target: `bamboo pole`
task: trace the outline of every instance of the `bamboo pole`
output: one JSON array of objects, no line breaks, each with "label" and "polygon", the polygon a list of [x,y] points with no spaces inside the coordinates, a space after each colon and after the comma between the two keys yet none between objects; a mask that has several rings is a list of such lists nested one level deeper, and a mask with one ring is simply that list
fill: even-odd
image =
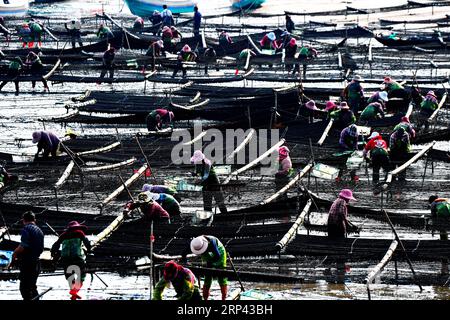
[{"label": "bamboo pole", "polygon": [[205,100],[196,104],[191,105],[187,106],[185,106],[173,103],[174,102],[170,102],[170,104],[173,108],[174,107],[186,110],[191,110],[208,104],[210,100],[211,99],[205,99]]},{"label": "bamboo pole", "polygon": [[140,142],[138,134],[137,136],[136,134],[135,138],[140,150],[140,151],[144,158],[146,162],[147,166],[150,171],[150,174],[153,179],[155,184],[157,183],[156,177],[151,167],[149,160],[142,147]]},{"label": "bamboo pole", "polygon": [[95,99],[91,99],[83,102],[69,103],[64,105],[64,107],[69,108],[77,108],[86,106],[91,105],[93,105],[97,103],[97,100]]},{"label": "bamboo pole", "polygon": [[58,189],[65,183],[67,179],[70,175],[73,170],[75,164],[74,160],[71,160],[60,178],[59,179],[55,184],[54,187],[54,189]]},{"label": "bamboo pole", "polygon": [[428,119],[427,121],[430,122],[434,121],[433,120],[437,115],[440,110],[446,101],[448,94],[447,92],[446,92],[441,99],[436,110],[433,113]]},{"label": "bamboo pole", "polygon": [[252,128],[240,145],[229,155],[228,155],[226,159],[228,160],[232,160],[234,156],[238,153],[248,144],[251,139],[255,136],[256,130]]},{"label": "bamboo pole", "polygon": [[311,207],[312,203],[311,199],[309,199],[301,213],[299,215],[295,222],[292,226],[279,242],[275,245],[279,251],[281,250],[292,240],[296,233],[298,229],[303,223],[306,215],[309,211]]},{"label": "bamboo pole", "polygon": [[261,50],[256,45],[253,41],[251,37],[248,34],[247,36],[248,40],[251,45],[255,50],[256,52],[257,50],[258,54],[262,54]]},{"label": "bamboo pole", "polygon": [[148,166],[147,164],[144,164],[140,169],[123,184],[110,194],[100,205],[101,209],[102,208],[117,197],[120,193],[124,191],[126,185],[127,187],[130,185],[138,179],[146,170]]},{"label": "bamboo pole", "polygon": [[330,120],[321,137],[317,143],[320,147],[322,145],[328,135],[329,132],[332,127],[334,121],[335,120],[331,119]]},{"label": "bamboo pole", "polygon": [[436,142],[437,141],[433,141],[432,143],[425,147],[419,152],[409,160],[399,167],[389,173],[385,183],[383,185],[383,190],[386,190],[388,186],[392,181],[393,177],[394,176],[400,173],[406,169],[412,164],[422,157],[423,155],[433,147]]},{"label": "bamboo pole", "polygon": [[112,170],[126,166],[128,166],[133,164],[136,162],[136,158],[132,158],[115,164],[100,166],[83,168],[83,172],[96,172],[103,171]]},{"label": "bamboo pole", "polygon": [[283,138],[263,154],[256,159],[251,162],[243,167],[231,173],[225,181],[224,184],[226,184],[230,181],[233,176],[236,176],[243,172],[247,171],[248,170],[256,165],[261,161],[267,157],[273,152],[279,148],[279,147],[285,143],[285,139]]},{"label": "bamboo pole", "polygon": [[115,142],[110,145],[100,148],[92,150],[80,152],[76,153],[77,156],[82,156],[108,152],[120,146],[120,142]]},{"label": "bamboo pole", "polygon": [[398,245],[398,241],[397,240],[393,240],[386,253],[382,259],[374,268],[365,279],[368,295],[369,300],[371,300],[370,288],[370,284],[373,283],[373,282],[375,278],[387,264],[391,259]]},{"label": "bamboo pole", "polygon": [[382,209],[384,210],[382,210],[394,234],[396,239],[400,245],[403,252],[411,270],[413,275],[413,277],[416,283],[419,286],[421,293],[423,290],[421,286],[418,282],[417,280],[415,271],[412,265],[412,263],[408,256],[405,248],[397,233],[395,228],[390,219],[388,214],[386,210]]},{"label": "bamboo pole", "polygon": [[111,224],[106,227],[102,232],[97,235],[96,239],[91,242],[91,246],[92,250],[97,247],[100,243],[107,239],[123,222],[125,218],[125,217],[122,213],[121,215],[111,222]]},{"label": "bamboo pole", "polygon": [[190,141],[182,144],[186,146],[191,145],[203,138],[207,133],[207,131],[202,131],[200,134]]},{"label": "bamboo pole", "polygon": [[49,76],[50,78],[59,66],[61,64],[61,60],[59,58],[54,66],[46,75],[45,75],[41,77],[45,80],[48,80]]},{"label": "bamboo pole", "polygon": [[294,178],[281,189],[277,192],[265,200],[260,203],[260,205],[264,205],[270,203],[276,199],[280,196],[284,194],[297,183],[297,181],[301,180],[313,167],[312,163],[309,163],[308,165],[304,167],[302,171],[297,174]]}]

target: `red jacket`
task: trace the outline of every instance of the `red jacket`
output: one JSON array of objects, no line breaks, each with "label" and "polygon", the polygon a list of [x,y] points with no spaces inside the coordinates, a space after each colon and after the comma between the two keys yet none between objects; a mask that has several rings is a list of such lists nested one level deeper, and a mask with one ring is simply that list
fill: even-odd
[{"label": "red jacket", "polygon": [[388,146],[386,141],[382,139],[382,137],[383,136],[379,135],[369,140],[369,141],[366,145],[363,152],[364,156],[369,152],[373,150],[376,147],[381,147],[386,150],[388,149]]},{"label": "red jacket", "polygon": [[170,219],[170,216],[168,212],[160,206],[157,202],[153,201],[152,203],[142,204],[142,205],[138,203],[130,202],[127,203],[126,208],[132,210],[138,208],[136,207],[140,207],[146,219],[151,220],[161,220]]}]

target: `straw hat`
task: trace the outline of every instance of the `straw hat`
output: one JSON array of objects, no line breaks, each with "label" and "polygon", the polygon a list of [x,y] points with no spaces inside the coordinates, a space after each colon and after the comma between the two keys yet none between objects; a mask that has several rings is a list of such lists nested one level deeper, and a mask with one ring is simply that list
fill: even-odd
[{"label": "straw hat", "polygon": [[32,143],[38,143],[41,138],[42,135],[40,131],[35,131],[34,133],[33,131],[32,138]]},{"label": "straw hat", "polygon": [[311,100],[309,101],[305,104],[306,108],[313,110],[316,110],[317,108],[314,100]]},{"label": "straw hat", "polygon": [[192,161],[190,162],[195,164],[200,162],[205,159],[205,156],[200,150],[196,150],[190,160]]},{"label": "straw hat", "polygon": [[340,197],[347,200],[352,200],[356,201],[356,200],[353,196],[353,194],[351,190],[349,189],[342,189],[340,193],[339,192],[339,197]]},{"label": "straw hat", "polygon": [[427,97],[429,95],[434,97],[437,98],[437,97],[434,92],[435,91],[430,90],[427,94]]},{"label": "straw hat", "polygon": [[199,255],[203,254],[207,249],[208,245],[208,241],[204,236],[200,236],[195,238],[191,241],[190,247],[192,252],[193,253]]},{"label": "straw hat", "polygon": [[329,100],[326,104],[326,108],[325,109],[326,111],[336,108],[337,106],[334,102],[330,101]]},{"label": "straw hat", "polygon": [[387,102],[389,100],[388,97],[388,93],[385,91],[381,91],[379,94],[379,98],[384,101]]},{"label": "straw hat", "polygon": [[363,82],[364,80],[360,75],[356,75],[353,77],[353,81]]},{"label": "straw hat", "polygon": [[190,46],[186,44],[182,49],[183,52],[191,52],[191,50]]},{"label": "straw hat", "polygon": [[152,201],[152,199],[150,195],[150,192],[146,191],[147,192],[143,192],[139,193],[138,198],[139,202],[146,203],[148,203]]},{"label": "straw hat", "polygon": [[267,33],[269,34],[267,35],[270,40],[273,41],[276,39],[276,36],[274,32],[269,32],[271,33]]},{"label": "straw hat", "polygon": [[70,222],[69,222],[66,228],[66,230],[70,230],[81,229],[85,230],[88,228],[84,225],[82,225],[76,221],[72,221]]},{"label": "straw hat", "polygon": [[346,110],[350,109],[350,108],[347,103],[347,102],[344,101],[340,103],[340,109],[348,109]]}]

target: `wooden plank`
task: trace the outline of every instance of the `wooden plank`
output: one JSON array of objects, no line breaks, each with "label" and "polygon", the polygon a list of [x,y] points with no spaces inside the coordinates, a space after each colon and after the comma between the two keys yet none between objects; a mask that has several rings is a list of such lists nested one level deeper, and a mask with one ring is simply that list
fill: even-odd
[{"label": "wooden plank", "polygon": [[82,168],[84,172],[96,172],[112,170],[128,166],[135,163],[136,162],[136,158],[132,158],[115,164],[101,166]]},{"label": "wooden plank", "polygon": [[54,187],[55,189],[59,189],[66,181],[67,179],[70,175],[73,170],[75,164],[73,160],[71,160],[60,178],[59,179],[55,184]]},{"label": "wooden plank", "polygon": [[95,154],[100,153],[108,152],[120,146],[120,142],[115,142],[110,145],[97,149],[76,153],[77,156],[82,156]]},{"label": "wooden plank", "polygon": [[[125,188],[123,184],[119,187],[108,196],[99,206],[103,207],[116,198],[119,194],[125,190]],[[149,165],[145,164],[141,167],[141,168],[126,181],[125,184],[127,187],[129,186],[134,182],[145,172]]]},{"label": "wooden plank", "polygon": [[248,40],[251,45],[254,49],[255,50],[259,53],[257,54],[262,54],[261,50],[259,49],[253,41],[251,37],[248,34],[247,36]]},{"label": "wooden plank", "polygon": [[79,110],[77,109],[75,110],[67,113],[60,116],[50,118],[46,119],[40,118],[39,121],[49,121],[47,122],[56,121],[63,121],[71,118],[79,114]]},{"label": "wooden plank", "polygon": [[295,222],[292,226],[279,242],[275,246],[280,250],[284,248],[291,241],[295,235],[299,227],[303,224],[305,216],[309,211],[312,204],[312,200],[310,199],[309,199],[301,213],[299,215]]},{"label": "wooden plank", "polygon": [[320,147],[322,145],[328,135],[329,132],[333,124],[334,120],[332,119],[331,118],[321,137],[317,143]]},{"label": "wooden plank", "polygon": [[447,91],[442,97],[440,102],[439,103],[437,108],[433,113],[428,119],[429,122],[433,121],[433,120],[437,115],[440,110],[446,101],[448,95]]},{"label": "wooden plank", "polygon": [[226,184],[230,181],[233,176],[236,176],[243,172],[247,171],[248,170],[256,165],[261,161],[267,157],[273,152],[279,148],[279,147],[285,143],[285,139],[283,137],[278,143],[273,146],[263,154],[245,166],[231,173],[227,179],[225,180],[224,184]]},{"label": "wooden plank", "polygon": [[173,103],[172,101],[170,104],[171,106],[182,109],[187,110],[191,110],[208,104],[210,100],[211,99],[205,99],[205,100],[196,104],[191,105],[187,106],[185,106]]},{"label": "wooden plank", "polygon": [[313,167],[312,163],[309,163],[308,165],[304,167],[302,171],[287,184],[281,189],[273,195],[268,198],[260,203],[260,205],[264,205],[269,203],[276,199],[280,196],[284,194],[297,183],[297,181],[301,180]]},{"label": "wooden plank", "polygon": [[64,107],[69,108],[77,108],[86,106],[91,105],[93,105],[97,103],[97,100],[95,99],[91,99],[83,102],[71,103],[69,103],[64,105]]},{"label": "wooden plank", "polygon": [[365,282],[366,282],[368,289],[371,282],[372,284],[375,278],[381,271],[391,259],[394,253],[397,248],[398,244],[397,240],[393,240],[387,251],[385,255],[382,259],[369,274],[366,278]]}]

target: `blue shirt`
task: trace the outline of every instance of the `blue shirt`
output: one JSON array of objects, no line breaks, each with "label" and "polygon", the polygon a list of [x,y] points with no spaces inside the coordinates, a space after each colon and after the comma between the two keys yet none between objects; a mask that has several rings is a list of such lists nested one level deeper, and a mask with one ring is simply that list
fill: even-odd
[{"label": "blue shirt", "polygon": [[21,258],[24,260],[26,259],[29,260],[38,260],[44,248],[44,235],[42,231],[39,227],[32,223],[25,225],[21,232],[21,241],[20,245],[26,250]]}]

